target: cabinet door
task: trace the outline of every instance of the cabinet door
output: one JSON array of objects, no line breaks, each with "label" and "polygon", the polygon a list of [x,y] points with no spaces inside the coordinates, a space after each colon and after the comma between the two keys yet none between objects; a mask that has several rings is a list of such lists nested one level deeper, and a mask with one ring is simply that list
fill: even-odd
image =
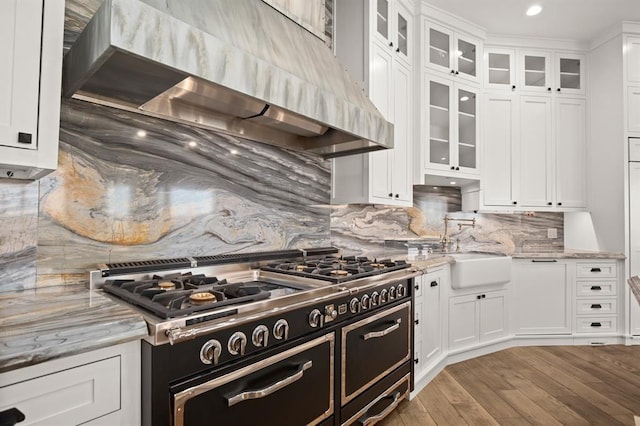
[{"label": "cabinet door", "polygon": [[556,205],[561,208],[586,208],[586,142],[585,127],[586,108],[584,99],[570,99],[562,97],[555,100],[555,147]]},{"label": "cabinet door", "polygon": [[448,73],[455,74],[452,56],[452,52],[454,41],[454,35],[452,30],[433,24],[427,24],[424,29],[425,33],[424,36],[426,52],[425,51],[426,64],[429,68]]},{"label": "cabinet door", "polygon": [[476,295],[468,295],[466,296],[458,296],[450,298],[449,309],[449,349],[454,350],[463,348],[473,346],[479,343],[479,302]]},{"label": "cabinet door", "polygon": [[520,51],[518,57],[518,77],[517,88],[522,91],[537,92],[545,92],[552,93],[551,70],[551,57],[550,53],[539,51]]},{"label": "cabinet door", "polygon": [[429,108],[427,121],[428,123],[428,132],[429,136],[425,159],[427,168],[436,168],[444,170],[448,170],[452,161],[451,152],[453,151],[452,144],[452,125],[451,120],[454,103],[452,83],[444,79],[431,78],[427,78],[425,82],[427,89],[427,96]]},{"label": "cabinet door", "polygon": [[[422,340],[425,333],[424,331],[424,322],[422,316],[423,314],[422,299],[415,299],[414,312],[414,371],[416,375],[424,368],[425,364],[422,354],[422,347],[423,345]],[[416,283],[421,282],[420,277],[416,279]]]},{"label": "cabinet door", "polygon": [[503,49],[491,48],[485,50],[485,58],[486,70],[484,80],[484,86],[488,88],[503,89],[512,90],[516,88],[515,57],[515,52],[511,49]]},{"label": "cabinet door", "polygon": [[640,37],[636,37],[628,36],[626,40],[626,69],[627,71],[626,76],[627,82],[632,83],[640,83]]},{"label": "cabinet door", "polygon": [[477,143],[478,125],[477,113],[478,109],[478,93],[476,89],[469,86],[465,86],[457,84],[455,87],[456,117],[455,122],[457,123],[455,131],[456,138],[456,142],[453,146],[455,155],[451,157],[456,159],[453,165],[457,171],[472,173],[477,170],[478,147]]},{"label": "cabinet door", "polygon": [[464,79],[474,82],[478,82],[479,75],[478,72],[478,62],[480,58],[480,42],[466,36],[456,35],[454,39],[454,50],[455,54],[453,56],[455,60],[455,75]]},{"label": "cabinet door", "polygon": [[513,201],[519,199],[516,192],[518,173],[518,168],[513,168],[518,159],[518,154],[514,151],[517,147],[518,131],[517,125],[518,107],[517,97],[511,92],[492,92],[485,93],[483,102],[484,108],[483,129],[484,133],[483,140],[483,157],[482,180],[484,199],[484,204],[492,206],[512,206]]},{"label": "cabinet door", "polygon": [[40,62],[43,0],[7,0],[2,2],[2,13],[0,13],[0,55],[5,63],[0,67],[0,145],[30,149],[36,149],[38,137],[37,132]]},{"label": "cabinet door", "polygon": [[628,122],[627,126],[629,132],[640,132],[640,86],[628,86],[627,89],[627,112]]},{"label": "cabinet door", "polygon": [[630,296],[630,316],[629,314],[630,322],[630,328],[629,335],[640,336],[640,305],[632,293]]},{"label": "cabinet door", "polygon": [[519,194],[520,199],[516,200],[518,206],[527,207],[540,207],[552,205],[552,186],[553,180],[551,167],[552,132],[551,97],[521,96],[520,110],[519,183],[520,181]]},{"label": "cabinet door", "polygon": [[413,145],[413,115],[412,111],[413,99],[411,88],[412,77],[410,69],[396,62],[394,69],[393,89],[394,99],[394,146],[393,150],[390,154],[392,159],[391,164],[391,187],[394,199],[409,202],[411,202],[413,193],[411,148]]},{"label": "cabinet door", "polygon": [[390,0],[375,0],[375,10],[374,37],[380,42],[385,45],[390,41],[393,29],[391,28],[392,20],[390,19],[391,15]]},{"label": "cabinet door", "polygon": [[554,262],[546,263],[537,263],[530,261],[514,262],[513,271],[514,297],[513,303],[514,307],[515,332],[517,335],[536,334],[570,334],[572,313],[571,287],[566,264]]},{"label": "cabinet door", "polygon": [[407,66],[411,66],[413,59],[413,18],[410,10],[401,2],[396,2],[395,24],[396,42],[394,49],[397,58],[403,61]]},{"label": "cabinet door", "polygon": [[438,275],[430,274],[423,277],[423,312],[422,317],[424,320],[423,324],[422,351],[423,365],[428,365],[441,354],[442,346],[442,338],[441,327],[442,327],[440,303],[442,278]]},{"label": "cabinet door", "polygon": [[507,323],[507,317],[506,294],[505,290],[504,291],[491,292],[483,293],[480,305],[480,318],[479,322],[480,328],[480,341],[483,342],[494,340],[507,336],[508,332]]},{"label": "cabinet door", "polygon": [[585,64],[585,56],[581,55],[566,53],[556,53],[554,56],[554,71],[555,81],[553,91],[559,94],[579,94],[583,95],[585,92],[585,78],[584,74]]}]

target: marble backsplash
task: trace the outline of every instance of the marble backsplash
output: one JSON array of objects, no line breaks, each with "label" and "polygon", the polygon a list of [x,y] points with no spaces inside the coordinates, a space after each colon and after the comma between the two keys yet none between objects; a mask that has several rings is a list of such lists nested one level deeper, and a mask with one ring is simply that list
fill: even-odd
[{"label": "marble backsplash", "polygon": [[[564,213],[475,214],[461,212],[461,198],[459,188],[444,188],[435,190],[428,186],[414,186],[414,207],[405,208],[375,205],[356,205],[338,206],[333,209],[331,215],[331,243],[342,248],[345,254],[392,257],[407,253],[402,242],[407,240],[414,241],[419,240],[436,249],[442,248],[439,241],[445,230],[443,218],[447,215],[455,219],[476,219],[475,227],[466,226],[458,227],[458,223],[470,223],[450,221],[446,234],[452,241],[448,249],[455,250],[457,245],[463,251],[484,251],[508,254],[519,252],[534,252],[560,250],[564,249]],[[549,228],[555,229],[557,237],[547,238]]]}]

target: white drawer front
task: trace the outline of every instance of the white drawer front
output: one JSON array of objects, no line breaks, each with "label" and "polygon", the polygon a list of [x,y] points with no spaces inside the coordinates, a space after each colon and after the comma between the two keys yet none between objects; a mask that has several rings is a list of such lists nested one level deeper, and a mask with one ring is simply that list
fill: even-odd
[{"label": "white drawer front", "polygon": [[616,332],[617,328],[616,317],[579,317],[576,322],[576,333],[603,333]]},{"label": "white drawer front", "polygon": [[21,411],[25,416],[25,421],[21,425],[29,425],[33,424],[44,425],[80,424],[110,413],[120,409],[120,356],[103,360],[21,382],[0,389],[0,411],[14,407]]},{"label": "white drawer front", "polygon": [[591,315],[614,314],[617,312],[616,299],[578,299],[576,305],[576,315]]},{"label": "white drawer front", "polygon": [[576,284],[576,296],[580,297],[589,296],[596,296],[601,297],[608,296],[612,296],[616,295],[617,291],[617,281],[578,281]]},{"label": "white drawer front", "polygon": [[604,277],[608,278],[612,277],[616,277],[616,262],[577,262],[577,278],[602,278]]}]

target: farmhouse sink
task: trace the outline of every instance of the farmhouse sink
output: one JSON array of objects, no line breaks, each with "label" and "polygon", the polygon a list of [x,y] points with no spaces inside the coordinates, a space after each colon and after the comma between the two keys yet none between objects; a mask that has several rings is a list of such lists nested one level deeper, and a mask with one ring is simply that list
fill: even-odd
[{"label": "farmhouse sink", "polygon": [[448,254],[456,260],[452,267],[451,286],[455,289],[460,289],[483,286],[500,285],[508,283],[511,279],[511,257],[499,254],[483,253],[450,253]]}]

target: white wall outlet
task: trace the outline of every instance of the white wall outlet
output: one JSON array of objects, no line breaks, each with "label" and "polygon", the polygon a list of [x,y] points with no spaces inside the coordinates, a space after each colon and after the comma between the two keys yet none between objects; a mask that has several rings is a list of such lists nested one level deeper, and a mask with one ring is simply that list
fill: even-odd
[{"label": "white wall outlet", "polygon": [[547,238],[552,239],[554,239],[558,237],[556,228],[548,228],[547,231]]}]

